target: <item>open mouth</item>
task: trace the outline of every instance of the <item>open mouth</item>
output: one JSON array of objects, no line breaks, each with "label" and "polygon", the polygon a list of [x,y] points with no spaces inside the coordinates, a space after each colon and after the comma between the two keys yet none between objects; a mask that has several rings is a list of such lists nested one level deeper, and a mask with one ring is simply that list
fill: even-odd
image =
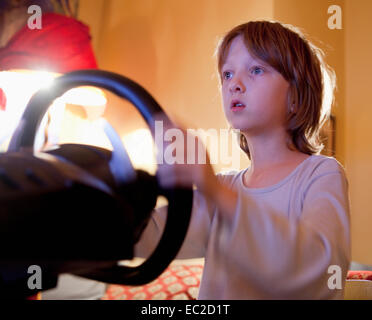
[{"label": "open mouth", "polygon": [[238,111],[244,109],[246,107],[245,104],[238,100],[233,100],[231,103],[230,107],[232,111]]}]

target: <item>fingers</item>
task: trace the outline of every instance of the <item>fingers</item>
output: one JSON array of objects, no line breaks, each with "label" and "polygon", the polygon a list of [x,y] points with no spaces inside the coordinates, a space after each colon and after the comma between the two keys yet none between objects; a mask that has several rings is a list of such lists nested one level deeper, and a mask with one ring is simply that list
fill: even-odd
[{"label": "fingers", "polygon": [[209,165],[209,158],[204,145],[199,137],[190,130],[186,130],[182,127],[175,125],[163,114],[158,114],[156,118],[156,129],[158,130],[155,138],[157,149],[157,159],[158,169],[157,176],[159,184],[164,188],[183,187],[192,187],[193,184],[200,185],[204,182],[202,180],[206,173],[205,164]]}]

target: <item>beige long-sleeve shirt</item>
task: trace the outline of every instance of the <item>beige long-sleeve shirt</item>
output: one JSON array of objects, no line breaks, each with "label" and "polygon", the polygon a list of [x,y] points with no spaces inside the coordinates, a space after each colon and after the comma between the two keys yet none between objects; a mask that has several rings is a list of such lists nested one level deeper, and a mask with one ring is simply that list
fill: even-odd
[{"label": "beige long-sleeve shirt", "polygon": [[[182,258],[205,257],[205,265],[200,287],[199,299],[342,299],[346,275],[350,261],[350,229],[348,187],[343,168],[335,159],[314,154],[301,163],[292,173],[275,185],[264,188],[246,188],[242,179],[245,170],[217,175],[223,182],[238,191],[238,200],[233,221],[226,221],[217,207],[196,190],[194,194],[192,217],[189,229],[184,243],[177,257]],[[153,216],[136,248],[136,255],[141,256],[148,256],[153,249],[161,235],[166,217],[166,208],[160,208]]]}]

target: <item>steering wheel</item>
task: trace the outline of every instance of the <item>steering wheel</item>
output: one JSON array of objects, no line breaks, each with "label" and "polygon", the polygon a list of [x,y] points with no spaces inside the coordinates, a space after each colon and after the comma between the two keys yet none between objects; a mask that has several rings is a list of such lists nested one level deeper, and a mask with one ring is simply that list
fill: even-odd
[{"label": "steering wheel", "polygon": [[[36,134],[43,117],[54,100],[72,88],[80,86],[93,86],[106,89],[129,101],[137,108],[149,127],[153,137],[155,139],[155,116],[161,113],[164,120],[171,122],[153,97],[142,86],[127,78],[115,73],[99,70],[81,70],[65,74],[55,79],[52,87],[38,91],[30,100],[9,145],[8,151],[33,152]],[[116,265],[112,267],[101,269],[93,269],[80,275],[87,278],[108,283],[128,285],[139,285],[147,283],[158,277],[176,256],[184,240],[190,220],[191,214],[193,193],[191,188],[185,188],[163,189],[158,186],[158,195],[162,195],[168,199],[168,213],[164,231],[156,248],[149,258],[140,265],[135,267],[122,266]],[[133,168],[125,149],[122,145],[120,139],[108,123],[104,121],[103,125],[106,133],[113,147],[110,163],[111,172],[118,187],[127,185],[139,178],[137,172]],[[156,180],[156,175],[152,177]]]}]

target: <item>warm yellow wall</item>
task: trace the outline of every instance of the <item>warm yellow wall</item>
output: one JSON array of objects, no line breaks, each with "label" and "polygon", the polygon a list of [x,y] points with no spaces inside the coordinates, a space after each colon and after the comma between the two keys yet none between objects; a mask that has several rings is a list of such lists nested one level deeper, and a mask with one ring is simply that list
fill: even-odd
[{"label": "warm yellow wall", "polygon": [[345,132],[346,156],[346,165],[349,177],[352,208],[353,259],[364,263],[372,264],[372,207],[371,203],[372,195],[372,100],[371,96],[372,88],[372,38],[371,34],[372,0],[345,0],[345,53],[346,97],[345,110],[346,128]]},{"label": "warm yellow wall", "polygon": [[79,19],[85,22],[90,28],[92,36],[92,43],[94,51],[98,52],[99,47],[99,43],[100,33],[103,17],[105,2],[105,0],[79,0]]}]

